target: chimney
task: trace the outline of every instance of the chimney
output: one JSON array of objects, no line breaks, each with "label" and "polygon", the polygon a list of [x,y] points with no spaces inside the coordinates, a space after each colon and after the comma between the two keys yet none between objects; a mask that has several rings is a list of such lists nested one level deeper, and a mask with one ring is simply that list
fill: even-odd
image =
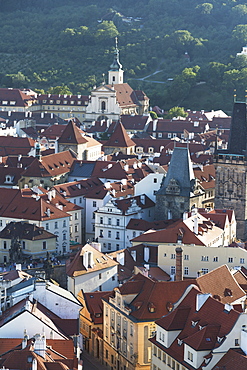
[{"label": "chimney", "polygon": [[27,334],[27,330],[25,328],[24,333],[24,337],[22,341],[22,349],[26,348],[28,341],[29,338]]},{"label": "chimney", "polygon": [[42,335],[38,334],[35,337],[35,345],[34,352],[43,357],[44,358],[45,358],[46,350],[46,337],[44,332],[43,331]]},{"label": "chimney", "polygon": [[180,281],[183,280],[183,249],[181,247],[177,247],[175,250],[176,254],[176,272],[175,279],[176,281]]},{"label": "chimney", "polygon": [[198,232],[198,219],[196,215],[194,218],[194,223],[193,230],[194,234],[196,234],[197,236]]}]

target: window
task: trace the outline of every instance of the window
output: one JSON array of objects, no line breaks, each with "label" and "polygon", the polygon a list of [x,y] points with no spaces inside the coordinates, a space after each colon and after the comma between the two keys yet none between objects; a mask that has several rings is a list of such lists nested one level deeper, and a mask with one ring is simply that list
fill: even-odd
[{"label": "window", "polygon": [[184,267],[184,275],[188,275],[189,273],[189,268],[188,267]]},{"label": "window", "polygon": [[102,278],[102,274],[100,272],[99,274],[99,279],[101,279]]},{"label": "window", "polygon": [[112,276],[112,281],[115,281],[115,276],[116,275]]},{"label": "window", "polygon": [[208,262],[209,261],[209,257],[207,256],[202,256],[201,259],[201,261]]},{"label": "window", "polygon": [[58,222],[56,220],[55,223],[54,228],[57,229],[58,229]]},{"label": "window", "polygon": [[108,230],[108,238],[111,238],[111,232],[112,231]]},{"label": "window", "polygon": [[93,211],[92,215],[92,219],[95,219],[95,213]]},{"label": "window", "polygon": [[244,258],[240,258],[240,264],[244,264],[245,263],[245,259]]},{"label": "window", "polygon": [[120,239],[120,234],[118,230],[116,233],[116,239]]},{"label": "window", "polygon": [[188,360],[192,362],[193,362],[193,352],[192,354],[189,350],[188,353]]},{"label": "window", "polygon": [[134,239],[136,236],[136,231],[133,231],[133,235],[132,233]]},{"label": "window", "polygon": [[108,243],[108,250],[111,250],[111,243]]},{"label": "window", "polygon": [[75,232],[78,232],[78,225],[75,225]]},{"label": "window", "polygon": [[189,255],[184,255],[184,260],[189,260]]},{"label": "window", "polygon": [[7,242],[5,240],[3,244],[4,245],[4,249],[7,249]]},{"label": "window", "polygon": [[157,183],[157,178],[154,178],[153,181],[155,183]]},{"label": "window", "polygon": [[167,137],[170,138],[172,137],[172,134],[170,133],[168,133]]},{"label": "window", "polygon": [[78,220],[78,213],[75,213],[75,220]]},{"label": "window", "polygon": [[66,240],[66,233],[63,233],[63,240]]},{"label": "window", "polygon": [[95,201],[93,201],[93,207],[97,207],[97,202]]},{"label": "window", "polygon": [[111,225],[111,220],[112,222],[111,218],[108,218],[108,225]]},{"label": "window", "polygon": [[46,241],[43,241],[43,249],[44,251],[47,247],[47,245]]},{"label": "window", "polygon": [[66,227],[66,220],[63,220],[63,227]]},{"label": "window", "polygon": [[166,355],[163,351],[163,362],[166,363]]},{"label": "window", "polygon": [[205,274],[209,272],[208,268],[202,268],[202,274]]},{"label": "window", "polygon": [[25,249],[25,241],[22,241],[22,249]]},{"label": "window", "polygon": [[100,233],[99,237],[103,237],[103,231],[104,230],[100,229]]},{"label": "window", "polygon": [[170,272],[173,276],[176,272],[176,267],[175,266],[171,266],[170,268]]},{"label": "window", "polygon": [[103,224],[103,217],[100,217],[100,224]]},{"label": "window", "polygon": [[49,223],[46,223],[45,225],[45,229],[48,230],[49,230]]},{"label": "window", "polygon": [[114,361],[114,357],[115,356],[111,355],[111,362],[113,365]]},{"label": "window", "polygon": [[119,226],[120,226],[120,219],[116,219],[116,225]]},{"label": "window", "polygon": [[175,259],[175,254],[172,253],[171,255],[171,259]]},{"label": "window", "polygon": [[228,263],[233,263],[233,257],[229,257],[228,259]]},{"label": "window", "polygon": [[235,346],[239,346],[239,340],[237,339],[235,339]]},{"label": "window", "polygon": [[106,355],[105,356],[107,360],[108,358],[108,350],[106,350]]},{"label": "window", "polygon": [[161,351],[162,350],[158,349],[158,354],[157,356],[160,360],[161,358]]},{"label": "window", "polygon": [[213,257],[213,262],[218,262],[218,256],[214,256],[216,257]]}]

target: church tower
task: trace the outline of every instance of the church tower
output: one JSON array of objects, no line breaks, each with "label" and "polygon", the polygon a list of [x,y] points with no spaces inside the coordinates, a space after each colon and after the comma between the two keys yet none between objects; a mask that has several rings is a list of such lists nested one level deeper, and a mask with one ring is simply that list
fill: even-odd
[{"label": "church tower", "polygon": [[166,219],[179,218],[183,217],[183,213],[190,211],[192,207],[201,208],[203,199],[204,191],[195,177],[192,166],[189,150],[187,147],[174,147],[173,153],[171,159],[167,174],[162,183],[160,188],[156,194],[155,216],[156,220],[162,220]]},{"label": "church tower", "polygon": [[110,66],[110,70],[108,72],[108,84],[110,85],[119,84],[123,84],[123,76],[124,70],[123,72],[122,66],[119,60],[119,56],[118,41],[116,36],[115,40],[116,44],[114,54],[114,58],[113,62]]},{"label": "church tower", "polygon": [[231,125],[229,141],[227,150],[216,151],[215,159],[216,177],[215,200],[215,208],[220,209],[234,209],[237,223],[237,238],[246,241],[247,239],[247,137],[246,102],[235,102],[234,104]]}]

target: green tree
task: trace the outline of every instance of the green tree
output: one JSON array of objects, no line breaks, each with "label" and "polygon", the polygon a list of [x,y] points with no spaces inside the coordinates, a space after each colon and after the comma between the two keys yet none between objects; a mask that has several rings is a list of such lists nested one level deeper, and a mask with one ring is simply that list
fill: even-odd
[{"label": "green tree", "polygon": [[200,4],[196,6],[196,9],[199,10],[200,14],[204,15],[208,15],[211,14],[211,13],[213,9],[213,5],[210,3],[202,3],[204,4]]},{"label": "green tree", "polygon": [[69,88],[68,86],[64,85],[60,86],[51,87],[48,89],[48,93],[53,94],[63,94],[72,95],[72,93]]},{"label": "green tree", "polygon": [[172,107],[165,116],[165,118],[172,119],[170,118],[177,117],[187,117],[188,115],[189,114],[185,111],[184,107],[174,106],[176,107]]}]

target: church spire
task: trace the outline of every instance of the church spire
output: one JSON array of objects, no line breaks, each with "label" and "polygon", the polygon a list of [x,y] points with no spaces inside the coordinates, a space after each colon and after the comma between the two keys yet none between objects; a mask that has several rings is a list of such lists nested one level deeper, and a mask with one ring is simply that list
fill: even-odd
[{"label": "church spire", "polygon": [[113,62],[110,66],[110,70],[108,72],[108,82],[110,85],[119,84],[123,83],[123,72],[122,65],[119,60],[119,57],[118,40],[116,36],[115,41],[115,45],[114,58]]}]

